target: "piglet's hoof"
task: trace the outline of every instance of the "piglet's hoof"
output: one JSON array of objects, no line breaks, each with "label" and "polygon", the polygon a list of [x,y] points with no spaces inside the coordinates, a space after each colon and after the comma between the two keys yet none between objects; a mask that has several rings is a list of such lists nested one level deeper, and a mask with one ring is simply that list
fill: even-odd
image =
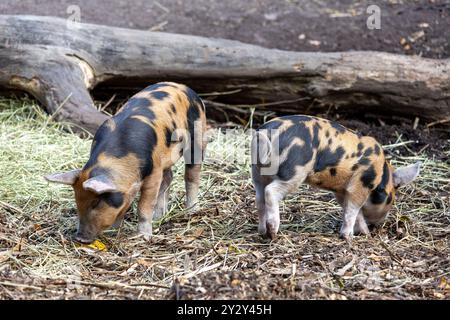
[{"label": "piglet's hoof", "polygon": [[352,237],[351,233],[345,233],[341,232],[340,234],[340,238],[344,240],[350,245],[352,242]]},{"label": "piglet's hoof", "polygon": [[267,232],[267,237],[271,239],[271,240],[275,240],[277,238],[277,234],[273,232]]},{"label": "piglet's hoof", "polygon": [[149,223],[143,223],[139,225],[138,231],[139,235],[143,237],[146,241],[150,241],[152,237],[152,225]]},{"label": "piglet's hoof", "polygon": [[144,239],[144,240],[149,241],[151,241],[152,237],[152,234],[147,234],[141,233],[141,234]]},{"label": "piglet's hoof", "polygon": [[266,223],[266,236],[272,240],[275,240],[277,237],[277,231],[275,227],[269,223]]},{"label": "piglet's hoof", "polygon": [[258,228],[258,234],[264,237],[265,236],[267,235],[267,231],[265,225],[259,225]]}]

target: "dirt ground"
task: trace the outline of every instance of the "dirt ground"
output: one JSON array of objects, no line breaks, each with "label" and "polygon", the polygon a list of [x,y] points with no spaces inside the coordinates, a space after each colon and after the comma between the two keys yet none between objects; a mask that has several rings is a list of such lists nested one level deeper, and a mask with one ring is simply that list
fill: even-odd
[{"label": "dirt ground", "polygon": [[[171,32],[232,39],[273,48],[302,51],[327,51],[372,50],[421,55],[432,58],[450,58],[450,44],[446,35],[450,29],[450,2],[446,0],[278,0],[225,0],[135,0],[131,2],[122,0],[63,0],[59,1],[45,0],[3,0],[0,4],[0,14],[29,14],[58,16],[65,18],[72,14],[66,10],[72,5],[80,6],[81,21],[122,27]],[[366,25],[368,16],[366,12],[368,5],[378,5],[381,10],[381,30],[369,30]]]},{"label": "dirt ground", "polygon": [[405,156],[407,153],[411,153],[419,154],[423,152],[433,159],[439,160],[450,164],[450,159],[448,153],[450,146],[448,143],[450,136],[448,132],[430,129],[423,125],[419,125],[415,130],[413,127],[413,122],[408,122],[403,118],[400,124],[396,123],[384,124],[369,122],[364,122],[360,120],[352,119],[342,119],[339,122],[348,127],[353,128],[367,135],[374,137],[383,144],[393,143],[394,137],[399,138],[410,143],[405,147],[396,151],[397,155]]}]

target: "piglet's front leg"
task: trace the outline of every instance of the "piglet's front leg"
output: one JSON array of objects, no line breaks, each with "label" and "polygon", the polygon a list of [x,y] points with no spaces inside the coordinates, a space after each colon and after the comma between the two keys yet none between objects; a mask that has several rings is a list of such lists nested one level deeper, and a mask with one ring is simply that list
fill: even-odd
[{"label": "piglet's front leg", "polygon": [[363,235],[370,236],[370,231],[366,222],[363,215],[362,211],[360,211],[357,217],[354,229],[354,233]]},{"label": "piglet's front leg", "polygon": [[[345,197],[343,207],[344,211],[343,218],[343,223],[341,228],[340,233],[341,238],[346,239],[344,240],[350,241],[354,234],[355,226],[362,207],[367,197],[366,193],[358,192],[354,192],[352,193],[348,192]],[[360,220],[357,225],[360,226]]]},{"label": "piglet's front leg", "polygon": [[157,202],[160,187],[162,180],[162,172],[156,172],[145,179],[141,189],[141,197],[138,204],[139,220],[138,232],[143,235],[146,240],[150,240],[152,236],[152,228],[153,214],[155,206]]},{"label": "piglet's front leg", "polygon": [[340,237],[348,241],[350,241],[354,234],[355,225],[359,214],[361,210],[369,195],[369,190],[362,185],[361,180],[359,176],[354,176],[348,185],[344,194],[343,195],[343,199],[338,197],[338,201],[343,201],[343,207],[344,211],[343,218],[343,223],[340,232]]},{"label": "piglet's front leg", "polygon": [[346,239],[344,240],[350,241],[354,234],[354,228],[357,217],[360,210],[360,206],[359,206],[354,203],[350,201],[349,201],[345,204],[344,209],[343,222],[340,230],[340,234],[341,238]]},{"label": "piglet's front leg", "polygon": [[[360,209],[355,220],[353,231],[354,232],[350,232],[349,227],[350,226],[346,226],[347,230],[344,230],[344,226],[345,220],[346,220],[347,220],[347,224],[351,224],[351,219],[350,220],[349,215],[347,215],[347,219],[346,219],[345,219],[346,216],[344,212],[344,221],[341,230],[341,237],[346,238],[354,234],[357,234],[370,235],[370,232],[361,210]],[[345,194],[335,193],[336,198],[337,202],[344,208],[345,208]],[[352,218],[353,214],[350,214],[350,217]]]}]

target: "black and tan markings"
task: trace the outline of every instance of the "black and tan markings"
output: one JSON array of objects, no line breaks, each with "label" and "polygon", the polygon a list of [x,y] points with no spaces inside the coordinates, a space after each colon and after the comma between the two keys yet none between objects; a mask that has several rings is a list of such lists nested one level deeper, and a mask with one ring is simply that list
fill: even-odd
[{"label": "black and tan markings", "polygon": [[[154,206],[158,205],[156,197],[162,184],[170,185],[171,175],[171,167],[181,156],[182,143],[189,153],[193,153],[192,143],[202,152],[205,146],[203,135],[206,129],[206,121],[204,104],[194,91],[184,85],[166,82],[149,86],[131,98],[118,112],[115,116],[108,120],[100,127],[95,135],[91,150],[91,155],[74,186],[76,198],[81,224],[85,224],[84,229],[89,230],[84,237],[92,238],[106,227],[111,225],[118,216],[122,216],[129,206],[137,191],[134,186],[141,186],[141,197],[139,207],[144,213],[140,220],[145,220],[150,229],[143,230],[143,233],[151,233],[151,218]],[[105,177],[117,187],[116,191],[99,194],[83,189],[83,183],[92,177]],[[198,187],[201,157],[193,164],[187,165],[188,193],[191,202],[195,200]],[[93,209],[97,211],[96,218],[88,218]],[[194,133],[195,123],[201,132]]]},{"label": "black and tan markings", "polygon": [[[262,176],[261,172],[262,165],[257,161],[252,168],[252,176],[257,194],[257,201],[267,201],[267,197],[280,200],[296,186],[303,182],[324,189],[333,191],[343,204],[348,202],[354,207],[345,209],[350,213],[361,208],[371,214],[369,221],[379,220],[389,208],[394,198],[394,191],[392,179],[393,169],[385,159],[381,146],[372,137],[362,136],[336,123],[323,119],[311,116],[298,115],[277,118],[266,123],[257,130],[263,134],[270,140],[277,138],[279,153],[279,165],[277,173],[271,176]],[[260,230],[273,233],[279,224],[278,211],[276,201],[272,201],[269,205],[258,204],[261,219]],[[367,230],[364,222],[360,216],[357,221],[357,226]],[[264,219],[269,219],[266,228]]]},{"label": "black and tan markings", "polygon": [[[121,158],[132,153],[140,162],[139,168],[140,178],[144,179],[152,173],[155,166],[163,165],[164,170],[172,165],[169,155],[173,146],[177,141],[172,136],[175,131],[186,130],[194,140],[194,122],[199,121],[205,128],[206,124],[204,105],[197,95],[189,88],[183,85],[174,83],[160,83],[148,87],[131,98],[118,112],[115,116],[100,127],[94,138],[95,146],[92,150],[90,159],[84,168],[86,170],[93,166],[98,166],[98,156],[103,153],[106,157]],[[109,167],[106,162],[105,167]]]},{"label": "black and tan markings", "polygon": [[370,197],[371,203],[377,205],[385,203],[390,204],[392,201],[392,192],[388,193],[390,189],[388,185],[392,185],[392,177],[391,170],[389,170],[389,164],[385,161],[383,168],[383,172],[381,181],[371,193]]},{"label": "black and tan markings", "polygon": [[357,175],[361,176],[361,186],[371,190],[377,186],[381,178],[384,161],[379,144],[372,137],[363,137],[337,123],[315,117],[302,115],[281,117],[268,122],[258,129],[267,132],[278,130],[277,134],[279,143],[279,154],[283,154],[283,150],[290,150],[278,169],[277,178],[287,182],[293,178],[297,169],[308,164],[312,164],[314,170],[308,174],[307,182],[313,185],[320,183],[322,188],[338,191],[344,190],[347,182],[352,176]]}]

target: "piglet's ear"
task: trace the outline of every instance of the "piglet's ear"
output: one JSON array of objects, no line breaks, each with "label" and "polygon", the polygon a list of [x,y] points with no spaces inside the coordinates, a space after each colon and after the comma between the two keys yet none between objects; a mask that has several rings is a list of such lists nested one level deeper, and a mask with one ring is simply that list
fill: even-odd
[{"label": "piglet's ear", "polygon": [[79,176],[81,172],[81,170],[79,169],[75,169],[77,170],[74,170],[62,173],[57,173],[51,174],[44,176],[45,179],[50,182],[63,184],[70,185],[74,185]]},{"label": "piglet's ear", "polygon": [[105,175],[101,175],[90,178],[83,183],[83,188],[87,190],[91,191],[97,194],[101,194],[109,192],[113,192],[117,191],[117,188],[113,182]]},{"label": "piglet's ear", "polygon": [[417,178],[418,174],[419,176],[421,162],[420,162],[415,163],[415,164],[404,167],[402,167],[394,171],[393,175],[394,185],[396,188],[401,187],[410,183]]}]

